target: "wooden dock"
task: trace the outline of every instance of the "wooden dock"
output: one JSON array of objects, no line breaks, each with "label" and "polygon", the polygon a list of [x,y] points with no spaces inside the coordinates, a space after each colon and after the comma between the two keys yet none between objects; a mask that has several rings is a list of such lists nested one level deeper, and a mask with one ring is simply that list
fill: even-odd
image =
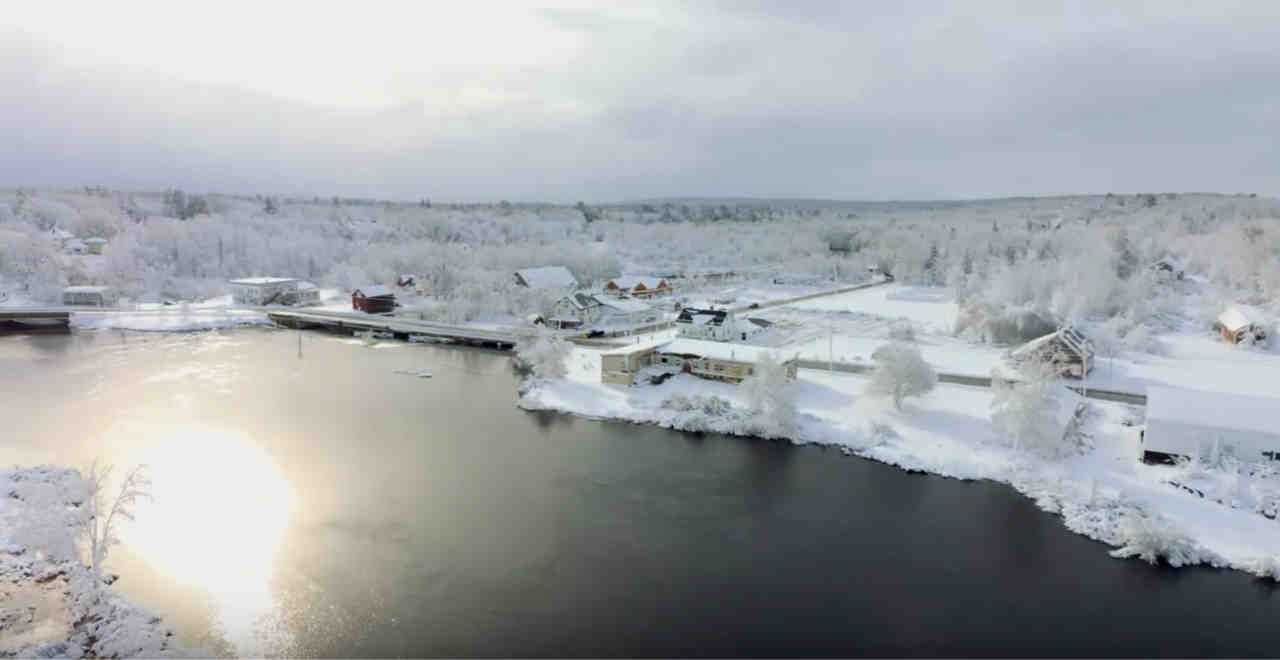
[{"label": "wooden dock", "polygon": [[50,307],[52,308],[0,308],[0,333],[45,334],[65,334],[70,332],[70,311],[65,308]]},{"label": "wooden dock", "polygon": [[293,328],[319,328],[350,334],[367,331],[391,333],[397,339],[407,340],[413,336],[505,350],[512,348],[517,341],[513,333],[442,324],[392,316],[373,315],[355,312],[310,311],[302,310],[271,310],[266,313],[272,321],[280,325]]}]

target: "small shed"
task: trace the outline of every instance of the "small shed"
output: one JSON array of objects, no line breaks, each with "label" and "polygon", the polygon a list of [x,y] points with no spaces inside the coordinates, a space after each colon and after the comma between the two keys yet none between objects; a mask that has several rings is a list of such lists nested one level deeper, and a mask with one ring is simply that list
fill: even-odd
[{"label": "small shed", "polygon": [[1032,360],[1036,360],[1054,365],[1062,377],[1081,378],[1093,368],[1094,356],[1091,342],[1076,329],[1068,326],[1028,342],[1011,352],[1010,356],[1014,361],[1019,363]]},{"label": "small shed", "polygon": [[514,275],[516,284],[533,289],[570,289],[577,288],[578,282],[567,268],[560,266],[545,266],[520,269]]},{"label": "small shed", "polygon": [[115,305],[118,299],[116,292],[110,286],[73,286],[64,288],[62,296],[62,305],[99,306],[97,307]]},{"label": "small shed", "polygon": [[1141,456],[1144,460],[1168,462],[1178,457],[1205,456],[1216,450],[1248,462],[1273,461],[1280,460],[1280,427],[1276,423],[1280,398],[1201,391],[1160,386],[1147,386],[1146,425],[1141,434]]},{"label": "small shed", "polygon": [[373,314],[391,313],[396,305],[394,291],[389,287],[381,285],[371,285],[355,289],[352,293],[352,303],[353,309]]},{"label": "small shed", "polygon": [[87,248],[88,253],[93,254],[102,254],[105,246],[108,242],[105,238],[97,237],[83,238],[83,242]]},{"label": "small shed", "polygon": [[1266,340],[1267,334],[1264,326],[1256,320],[1257,312],[1237,306],[1231,306],[1222,312],[1216,319],[1215,327],[1220,333],[1224,340],[1233,344],[1262,342]]}]

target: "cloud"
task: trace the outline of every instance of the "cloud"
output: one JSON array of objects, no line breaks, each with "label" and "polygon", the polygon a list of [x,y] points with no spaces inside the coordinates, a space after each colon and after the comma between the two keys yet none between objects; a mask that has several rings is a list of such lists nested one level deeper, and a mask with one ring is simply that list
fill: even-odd
[{"label": "cloud", "polygon": [[[1025,3],[972,6],[935,3],[884,6],[772,3],[719,5],[696,3],[630,12],[584,7],[533,11],[490,35],[473,16],[458,24],[459,61],[434,61],[409,47],[381,48],[355,65],[318,70],[276,95],[248,69],[227,69],[218,75],[237,84],[130,67],[22,32],[0,33],[0,82],[9,100],[0,116],[0,139],[16,148],[0,161],[0,175],[9,185],[108,186],[411,198],[593,200],[672,196],[798,196],[885,199],[1135,191],[1202,190],[1277,192],[1280,169],[1270,134],[1279,103],[1280,45],[1271,37],[1277,11],[1262,2],[1184,9],[1165,4],[1100,6],[1034,15]],[[344,89],[358,94],[380,89],[378,103],[341,103]],[[262,63],[277,76],[307,63]],[[518,9],[505,5],[494,10],[495,25]],[[357,47],[365,41],[334,39],[332,48]],[[280,31],[278,49],[288,52],[289,34]],[[503,51],[467,62],[489,48]]]}]

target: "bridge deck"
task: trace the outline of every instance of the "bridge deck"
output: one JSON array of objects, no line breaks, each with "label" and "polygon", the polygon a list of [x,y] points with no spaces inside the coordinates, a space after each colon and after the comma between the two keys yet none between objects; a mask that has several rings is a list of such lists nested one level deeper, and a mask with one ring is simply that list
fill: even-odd
[{"label": "bridge deck", "polygon": [[381,316],[352,312],[304,311],[300,310],[273,310],[266,313],[275,322],[292,327],[322,327],[360,331],[367,330],[389,332],[401,337],[420,335],[482,345],[492,345],[499,348],[511,348],[516,342],[515,335],[511,333],[428,322],[399,317]]}]

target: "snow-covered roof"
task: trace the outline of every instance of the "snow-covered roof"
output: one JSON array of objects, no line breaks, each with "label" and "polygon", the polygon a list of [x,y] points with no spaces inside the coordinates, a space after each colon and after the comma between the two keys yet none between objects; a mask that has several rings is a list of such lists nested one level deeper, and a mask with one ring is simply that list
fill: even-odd
[{"label": "snow-covered roof", "polygon": [[610,299],[601,297],[596,299],[600,304],[620,312],[627,313],[637,313],[649,311],[651,307],[638,301]]},{"label": "snow-covered roof", "polygon": [[69,239],[64,243],[64,247],[67,249],[83,248],[87,247],[85,243],[81,240],[73,237]]},{"label": "snow-covered roof", "polygon": [[107,239],[99,237],[90,237],[83,239],[83,242],[87,244],[105,244],[108,242]]},{"label": "snow-covered roof", "polygon": [[567,268],[560,266],[544,266],[517,270],[516,273],[528,288],[538,289],[561,288],[572,288],[578,285],[577,281]]},{"label": "snow-covered roof", "polygon": [[317,285],[311,282],[307,281],[300,281],[298,284],[298,290],[307,290],[318,289]]},{"label": "snow-covered roof", "polygon": [[634,290],[637,285],[642,285],[646,289],[657,289],[663,281],[662,278],[647,276],[623,276],[612,280],[612,283],[620,289],[629,290]]},{"label": "snow-covered roof", "polygon": [[60,228],[54,227],[50,233],[56,238],[62,240],[70,239],[75,238],[74,234],[66,230]]},{"label": "snow-covered roof", "polygon": [[353,293],[359,292],[365,297],[369,298],[373,297],[394,296],[394,290],[387,286],[383,285],[369,285],[359,287],[353,290]]},{"label": "snow-covered roof", "polygon": [[1280,398],[1202,391],[1161,386],[1147,386],[1146,419],[1172,423],[1276,435],[1280,435]]},{"label": "snow-covered roof", "polygon": [[660,349],[671,341],[666,338],[660,338],[629,345],[610,351],[602,352],[600,356],[610,356],[627,355],[639,351],[644,351],[654,349]]},{"label": "snow-covered roof", "polygon": [[63,289],[64,293],[105,293],[110,291],[112,287],[106,286],[83,286],[70,286]]},{"label": "snow-covered roof", "polygon": [[764,355],[771,355],[780,362],[787,361],[777,350],[765,347],[683,338],[679,338],[658,348],[658,352],[685,355],[697,355],[701,357],[749,363],[758,362]]},{"label": "snow-covered roof", "polygon": [[1092,351],[1088,340],[1072,328],[1063,328],[1028,342],[1010,352],[1010,356],[1017,359],[1033,354],[1041,348],[1050,343],[1056,341],[1079,357],[1084,358],[1086,354],[1091,355]]},{"label": "snow-covered roof", "polygon": [[253,277],[249,278],[229,279],[229,283],[235,285],[260,286],[275,284],[283,284],[299,281],[294,278],[262,277]]},{"label": "snow-covered roof", "polygon": [[1246,327],[1250,326],[1253,322],[1239,306],[1231,306],[1221,313],[1218,317],[1218,322],[1230,332],[1234,333]]}]

